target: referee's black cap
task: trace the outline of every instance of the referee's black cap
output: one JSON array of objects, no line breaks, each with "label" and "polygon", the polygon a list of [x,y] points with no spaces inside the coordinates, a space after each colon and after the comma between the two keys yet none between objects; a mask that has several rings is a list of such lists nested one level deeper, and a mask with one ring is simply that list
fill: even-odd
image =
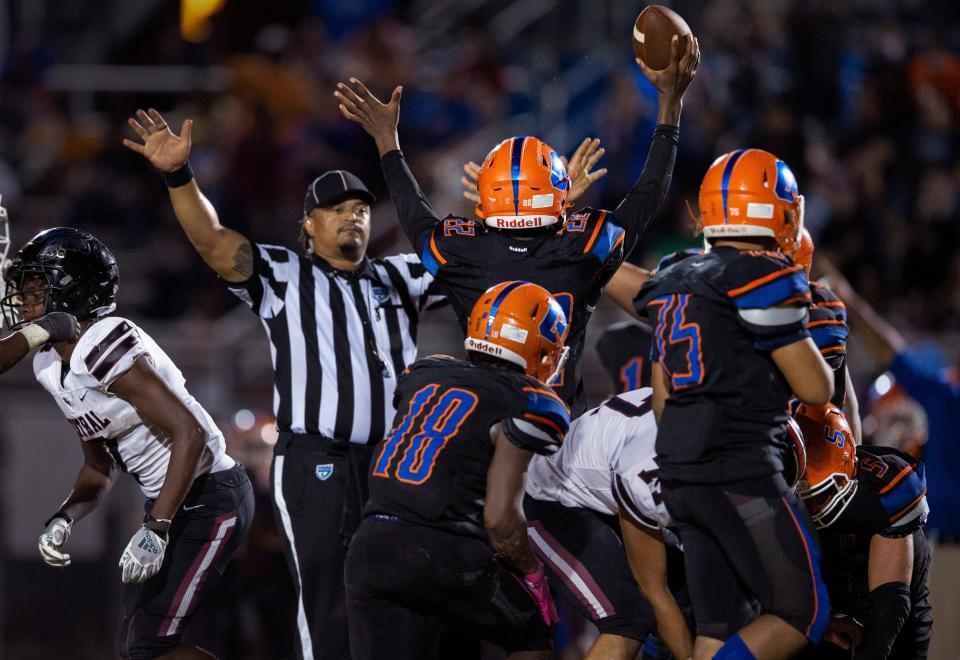
[{"label": "referee's black cap", "polygon": [[309,215],[315,208],[331,206],[346,199],[359,199],[371,204],[376,200],[375,196],[369,191],[359,177],[345,170],[330,170],[316,178],[307,189],[304,201],[304,215]]}]

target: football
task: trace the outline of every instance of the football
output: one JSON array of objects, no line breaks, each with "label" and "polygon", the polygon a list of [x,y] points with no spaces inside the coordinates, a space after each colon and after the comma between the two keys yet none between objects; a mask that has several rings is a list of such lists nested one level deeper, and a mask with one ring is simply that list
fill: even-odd
[{"label": "football", "polygon": [[669,65],[672,36],[681,35],[681,50],[684,45],[683,37],[692,35],[690,28],[681,16],[669,8],[658,5],[650,5],[645,8],[636,19],[633,30],[633,48],[636,55],[649,67],[654,70],[663,70]]}]

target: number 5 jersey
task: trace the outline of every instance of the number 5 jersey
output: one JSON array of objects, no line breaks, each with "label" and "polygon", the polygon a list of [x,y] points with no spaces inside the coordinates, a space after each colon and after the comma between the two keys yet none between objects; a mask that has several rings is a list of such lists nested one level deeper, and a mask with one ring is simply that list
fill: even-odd
[{"label": "number 5 jersey", "polygon": [[464,535],[487,538],[482,519],[487,475],[495,447],[489,429],[499,422],[507,439],[519,447],[536,454],[552,454],[559,448],[570,422],[569,411],[553,391],[532,378],[510,370],[462,361],[443,356],[434,356],[416,361],[398,380],[394,426],[375,450],[370,472],[369,497],[364,516],[383,515]]}]

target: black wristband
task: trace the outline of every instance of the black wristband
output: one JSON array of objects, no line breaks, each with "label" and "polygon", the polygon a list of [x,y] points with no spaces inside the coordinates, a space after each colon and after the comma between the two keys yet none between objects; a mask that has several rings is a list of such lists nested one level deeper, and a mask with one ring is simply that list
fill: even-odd
[{"label": "black wristband", "polygon": [[64,520],[68,525],[72,525],[73,519],[60,509],[48,519],[44,524],[44,528],[48,527],[53,520],[60,518]]},{"label": "black wristband", "polygon": [[158,519],[149,514],[144,519],[144,527],[156,533],[165,538],[167,537],[172,522],[169,520]]},{"label": "black wristband", "polygon": [[175,188],[183,186],[187,184],[194,179],[194,173],[188,160],[178,169],[172,172],[162,174],[168,188]]}]

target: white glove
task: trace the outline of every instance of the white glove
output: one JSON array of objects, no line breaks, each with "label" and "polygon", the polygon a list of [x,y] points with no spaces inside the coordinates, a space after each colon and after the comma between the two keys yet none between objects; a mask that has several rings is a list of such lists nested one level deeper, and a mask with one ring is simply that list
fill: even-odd
[{"label": "white glove", "polygon": [[58,515],[48,521],[46,528],[39,538],[39,549],[43,559],[50,566],[61,568],[69,566],[71,562],[70,555],[62,552],[63,547],[69,538],[71,532],[72,522]]},{"label": "white glove", "polygon": [[133,536],[122,554],[119,565],[122,569],[122,582],[127,583],[140,583],[144,582],[153,576],[160,570],[168,541],[157,533],[142,526]]}]

